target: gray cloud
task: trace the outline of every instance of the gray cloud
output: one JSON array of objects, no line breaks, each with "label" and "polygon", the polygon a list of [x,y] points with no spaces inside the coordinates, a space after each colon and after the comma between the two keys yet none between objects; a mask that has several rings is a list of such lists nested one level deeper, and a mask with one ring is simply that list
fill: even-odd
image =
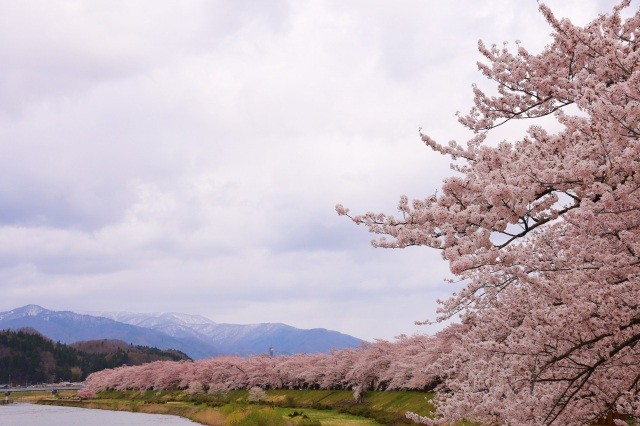
[{"label": "gray cloud", "polygon": [[[442,141],[469,136],[457,123],[454,112],[471,106],[470,83],[482,80],[475,68],[477,38],[493,42],[519,39],[533,50],[543,48],[549,31],[535,5],[505,1],[449,2],[446,9],[433,2],[384,2],[200,1],[160,3],[150,0],[138,2],[112,1],[74,2],[7,2],[0,4],[0,203],[0,285],[3,310],[34,302],[54,309],[81,310],[178,311],[206,315],[219,322],[279,321],[306,327],[329,327],[365,338],[386,337],[417,331],[412,321],[434,317],[435,299],[445,297],[452,289],[442,283],[448,269],[437,254],[426,250],[378,251],[369,246],[370,235],[333,212],[334,204],[342,202],[356,212],[393,210],[401,193],[420,198],[436,191],[450,161],[426,150],[418,139],[418,127]],[[550,5],[579,22],[603,10],[596,2],[554,1]],[[509,138],[521,131],[507,128],[499,136]]]}]

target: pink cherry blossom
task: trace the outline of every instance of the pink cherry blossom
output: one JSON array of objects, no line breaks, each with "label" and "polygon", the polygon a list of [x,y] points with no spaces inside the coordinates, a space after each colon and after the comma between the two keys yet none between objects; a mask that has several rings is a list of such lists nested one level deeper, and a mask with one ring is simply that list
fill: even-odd
[{"label": "pink cherry blossom", "polygon": [[[478,65],[481,72],[496,84],[497,95],[490,95],[474,86],[474,108],[458,120],[476,134],[469,142],[441,144],[425,134],[421,138],[429,148],[454,159],[454,175],[444,181],[439,195],[411,202],[403,195],[398,206],[401,218],[375,212],[352,216],[341,204],[336,210],[381,236],[373,246],[395,248],[418,245],[439,249],[454,275],[468,285],[440,305],[439,320],[460,316],[461,324],[450,329],[449,348],[443,348],[434,366],[442,382],[437,391],[437,419],[426,419],[412,413],[409,417],[418,422],[452,424],[463,418],[486,424],[539,425],[585,425],[612,411],[640,417],[640,270],[640,10],[623,20],[620,12],[631,4],[626,0],[582,28],[556,16],[543,4],[539,9],[553,29],[553,40],[540,54],[531,54],[518,43],[516,50],[478,43],[486,62]],[[514,120],[534,120],[523,139],[492,145],[487,142],[487,133]],[[553,135],[535,124],[534,119],[552,114],[564,128]],[[569,104],[579,111],[575,116],[564,110]]]}]

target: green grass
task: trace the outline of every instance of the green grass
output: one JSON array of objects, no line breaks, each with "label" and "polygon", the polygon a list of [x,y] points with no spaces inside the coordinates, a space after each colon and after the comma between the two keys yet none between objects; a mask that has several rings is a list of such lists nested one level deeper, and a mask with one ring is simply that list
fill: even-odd
[{"label": "green grass", "polygon": [[[47,398],[43,403],[61,405],[81,405],[92,408],[97,408],[172,414],[180,415],[205,424],[218,425],[221,418],[227,418],[230,425],[280,425],[279,418],[285,419],[285,424],[303,426],[341,426],[399,425],[411,423],[404,416],[408,410],[427,416],[433,410],[430,393],[407,391],[367,392],[360,403],[355,402],[351,391],[309,390],[267,390],[267,400],[255,404],[247,402],[248,390],[234,390],[223,395],[191,394],[180,391],[103,391],[94,399],[83,401]],[[305,414],[292,416],[296,412]]]},{"label": "green grass", "polygon": [[[314,421],[318,421],[320,425],[325,426],[373,426],[381,424],[373,420],[360,417],[349,414],[336,412],[335,410],[320,410],[308,408],[306,409],[297,409],[276,407],[275,410],[282,416],[293,421],[297,421],[301,425],[306,424],[311,425]],[[301,413],[297,416],[290,416],[295,413]]]},{"label": "green grass", "polygon": [[405,417],[406,411],[413,411],[424,416],[432,412],[433,408],[431,402],[432,394],[423,392],[398,391],[380,392],[367,392],[361,404],[355,402],[351,391],[307,390],[273,390],[267,392],[269,401],[276,405],[292,407],[323,409],[330,409],[363,417],[374,419],[383,424],[401,424],[410,423]]}]

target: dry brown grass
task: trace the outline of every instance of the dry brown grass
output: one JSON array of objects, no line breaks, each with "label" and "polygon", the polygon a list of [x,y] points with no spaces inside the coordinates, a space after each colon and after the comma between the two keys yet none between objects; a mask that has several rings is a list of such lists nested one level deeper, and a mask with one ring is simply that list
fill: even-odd
[{"label": "dry brown grass", "polygon": [[225,426],[226,416],[218,410],[211,408],[207,408],[209,409],[204,409],[195,413],[191,420],[203,424],[213,426]]},{"label": "dry brown grass", "polygon": [[[25,402],[34,403],[42,399],[50,396],[52,394],[48,391],[46,392],[40,391],[35,391],[31,392],[12,392],[9,398],[16,402]],[[74,397],[76,393],[75,389],[70,391],[58,391],[58,398],[69,398]]]}]

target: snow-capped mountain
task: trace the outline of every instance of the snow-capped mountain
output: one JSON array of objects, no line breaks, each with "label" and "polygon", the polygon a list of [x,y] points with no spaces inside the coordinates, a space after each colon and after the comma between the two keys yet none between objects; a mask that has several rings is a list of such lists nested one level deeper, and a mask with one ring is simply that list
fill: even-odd
[{"label": "snow-capped mountain", "polygon": [[6,312],[0,312],[0,329],[28,327],[34,328],[47,337],[63,343],[70,343],[83,340],[102,339],[118,339],[138,345],[153,346],[162,349],[178,349],[195,359],[199,359],[224,354],[246,355],[268,353],[271,347],[276,354],[328,352],[333,349],[340,349],[359,346],[362,341],[354,337],[334,331],[319,328],[305,330],[278,323],[268,323],[244,325],[236,324],[218,324],[205,317],[178,313],[160,313],[144,314],[125,312],[94,312],[82,314],[66,311],[52,311],[36,305],[29,305]]},{"label": "snow-capped mountain", "polygon": [[187,336],[196,338],[205,343],[212,344],[224,353],[246,355],[250,354],[265,353],[272,347],[276,353],[285,354],[305,352],[309,353],[328,352],[333,349],[339,349],[359,346],[363,341],[352,336],[321,328],[311,329],[300,329],[281,323],[264,323],[248,325],[217,323],[205,317],[178,313],[157,313],[145,314],[126,312],[100,312],[95,314],[125,323],[160,331],[174,337]]},{"label": "snow-capped mountain", "polygon": [[177,349],[188,354],[192,358],[203,358],[220,354],[214,346],[200,340],[187,336],[174,336],[151,329],[116,321],[109,318],[76,313],[68,311],[54,311],[43,308],[37,305],[26,305],[26,306],[5,312],[0,312],[0,329],[17,329],[25,327],[32,327],[48,338],[63,343],[71,343],[79,341],[99,339],[117,339],[137,345],[156,347],[160,349]]},{"label": "snow-capped mountain", "polygon": [[215,325],[214,322],[202,316],[198,316],[178,313],[159,313],[143,314],[128,312],[87,312],[87,314],[108,318],[123,323],[151,329],[162,332],[175,337],[183,337],[188,336],[200,339],[202,336],[198,330],[204,326],[209,325]]}]

